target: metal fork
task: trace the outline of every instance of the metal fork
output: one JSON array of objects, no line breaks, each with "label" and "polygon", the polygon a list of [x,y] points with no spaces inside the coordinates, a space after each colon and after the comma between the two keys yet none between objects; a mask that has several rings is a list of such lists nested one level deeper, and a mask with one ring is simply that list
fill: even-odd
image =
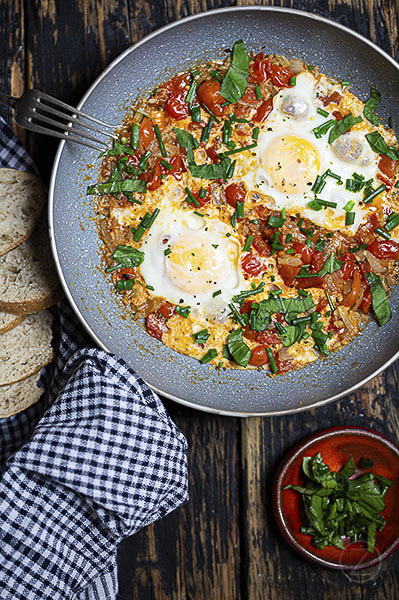
[{"label": "metal fork", "polygon": [[[0,103],[6,104],[14,110],[14,119],[17,124],[26,129],[84,145],[101,151],[108,147],[110,138],[118,139],[116,135],[104,131],[91,123],[113,130],[113,126],[78,110],[39,90],[29,89],[19,99],[0,92]],[[96,133],[96,136],[89,134],[74,125],[80,125]],[[100,135],[107,137],[107,141],[101,139]],[[90,123],[82,122],[81,118],[91,122]]]}]

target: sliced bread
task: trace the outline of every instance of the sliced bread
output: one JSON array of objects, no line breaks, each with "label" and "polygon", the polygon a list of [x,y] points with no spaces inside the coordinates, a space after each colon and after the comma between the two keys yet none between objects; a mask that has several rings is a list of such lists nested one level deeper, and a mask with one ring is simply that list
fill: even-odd
[{"label": "sliced bread", "polygon": [[36,373],[21,381],[0,387],[0,418],[8,417],[24,410],[38,401],[44,390],[37,385],[38,373]]},{"label": "sliced bread", "polygon": [[0,173],[0,256],[15,248],[30,236],[45,206],[47,195],[46,188],[38,177],[32,174],[13,169],[1,168]]},{"label": "sliced bread", "polygon": [[0,310],[17,314],[29,314],[47,308],[58,301],[62,296],[62,292],[51,251],[45,216],[43,216],[31,236],[22,244],[0,257]]},{"label": "sliced bread", "polygon": [[0,336],[0,386],[5,386],[23,379],[37,372],[54,358],[54,353],[51,345],[52,335],[52,315],[50,311],[41,311],[41,312],[27,316],[24,321],[9,331]]},{"label": "sliced bread", "polygon": [[23,321],[24,317],[23,315],[18,315],[0,311],[0,335],[11,329]]}]

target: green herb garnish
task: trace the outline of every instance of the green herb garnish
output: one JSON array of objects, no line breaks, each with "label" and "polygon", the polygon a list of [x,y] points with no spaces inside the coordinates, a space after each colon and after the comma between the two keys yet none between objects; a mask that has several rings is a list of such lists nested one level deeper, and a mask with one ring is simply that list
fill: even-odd
[{"label": "green herb garnish", "polygon": [[388,302],[384,285],[380,276],[372,272],[366,273],[366,277],[369,284],[372,297],[372,304],[375,315],[380,326],[382,326],[389,322],[392,316],[390,307]]},{"label": "green herb garnish", "polygon": [[370,95],[364,105],[364,110],[363,112],[364,116],[369,122],[378,127],[381,123],[381,119],[375,112],[377,108],[381,101],[381,95],[380,91],[372,87],[370,90]]},{"label": "green herb garnish", "polygon": [[227,348],[232,360],[240,366],[245,367],[248,365],[251,354],[251,349],[247,346],[243,340],[243,330],[239,328],[234,330],[228,335],[227,340]]},{"label": "green herb garnish", "polygon": [[249,75],[249,57],[244,43],[241,39],[234,43],[232,54],[232,63],[223,79],[220,90],[220,93],[225,99],[234,104],[238,102],[243,95],[246,89]]}]

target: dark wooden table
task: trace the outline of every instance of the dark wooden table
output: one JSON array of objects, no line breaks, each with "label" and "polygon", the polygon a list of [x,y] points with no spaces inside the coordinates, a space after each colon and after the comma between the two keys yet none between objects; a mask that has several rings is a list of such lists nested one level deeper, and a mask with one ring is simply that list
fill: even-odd
[{"label": "dark wooden table", "polygon": [[[343,399],[315,410],[281,417],[244,419],[216,416],[189,409],[168,401],[166,405],[172,417],[185,434],[189,444],[190,500],[186,505],[121,544],[119,549],[120,583],[119,600],[256,600],[260,599],[301,600],[373,599],[392,600],[399,598],[399,551],[383,563],[379,572],[348,578],[345,574],[316,567],[299,556],[286,545],[276,528],[271,509],[272,478],[280,461],[292,446],[313,432],[330,426],[357,425],[370,427],[399,442],[398,391],[399,364],[395,363],[369,383]],[[265,2],[215,0],[0,0],[0,90],[19,96],[25,88],[36,87],[72,104],[77,103],[97,75],[125,48],[166,23],[204,10],[235,5],[273,4],[297,8],[331,18],[357,31],[374,42],[398,60],[399,0],[300,0]],[[48,181],[57,144],[52,140],[18,131],[20,137],[27,145],[44,179]],[[1,107],[0,114],[11,120],[9,112]]]}]

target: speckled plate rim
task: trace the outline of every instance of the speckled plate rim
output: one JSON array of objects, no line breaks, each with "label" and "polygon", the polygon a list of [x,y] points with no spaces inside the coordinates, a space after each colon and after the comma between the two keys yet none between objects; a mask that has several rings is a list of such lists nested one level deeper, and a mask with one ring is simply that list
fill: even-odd
[{"label": "speckled plate rim", "polygon": [[282,482],[293,462],[311,446],[319,441],[329,438],[338,438],[343,435],[352,435],[370,439],[389,448],[391,452],[395,454],[399,457],[399,446],[388,437],[374,430],[363,427],[339,426],[325,429],[317,432],[306,438],[291,450],[280,465],[276,473],[273,485],[273,511],[276,522],[282,535],[289,545],[300,554],[309,560],[319,565],[330,569],[346,571],[354,571],[361,570],[375,566],[383,561],[399,548],[399,533],[396,538],[384,552],[368,561],[355,565],[340,564],[326,560],[316,554],[309,551],[297,542],[286,525],[281,505]]},{"label": "speckled plate rim", "polygon": [[[124,51],[109,65],[93,83],[82,98],[77,107],[79,110],[97,86],[126,56],[137,48],[166,31],[186,23],[194,22],[202,18],[208,17],[213,14],[248,12],[269,12],[296,15],[320,22],[342,31],[365,44],[387,61],[399,71],[399,66],[394,59],[372,42],[358,33],[332,20],[304,11],[289,8],[254,6],[247,6],[243,7],[229,7],[202,12],[176,21],[158,29]],[[153,384],[145,382],[157,393],[182,405],[205,412],[226,416],[241,417],[276,416],[301,412],[327,404],[351,393],[381,373],[399,357],[399,349],[385,363],[361,380],[341,392],[308,405],[279,410],[253,411],[243,411],[220,409],[213,407],[203,406],[161,389]],[[79,309],[70,291],[61,268],[54,236],[54,196],[56,180],[60,160],[66,141],[61,141],[58,147],[53,166],[49,188],[49,205],[48,209],[49,225],[49,233],[52,251],[62,285],[66,296],[79,320],[100,348],[108,352],[110,351],[88,324]]]}]

